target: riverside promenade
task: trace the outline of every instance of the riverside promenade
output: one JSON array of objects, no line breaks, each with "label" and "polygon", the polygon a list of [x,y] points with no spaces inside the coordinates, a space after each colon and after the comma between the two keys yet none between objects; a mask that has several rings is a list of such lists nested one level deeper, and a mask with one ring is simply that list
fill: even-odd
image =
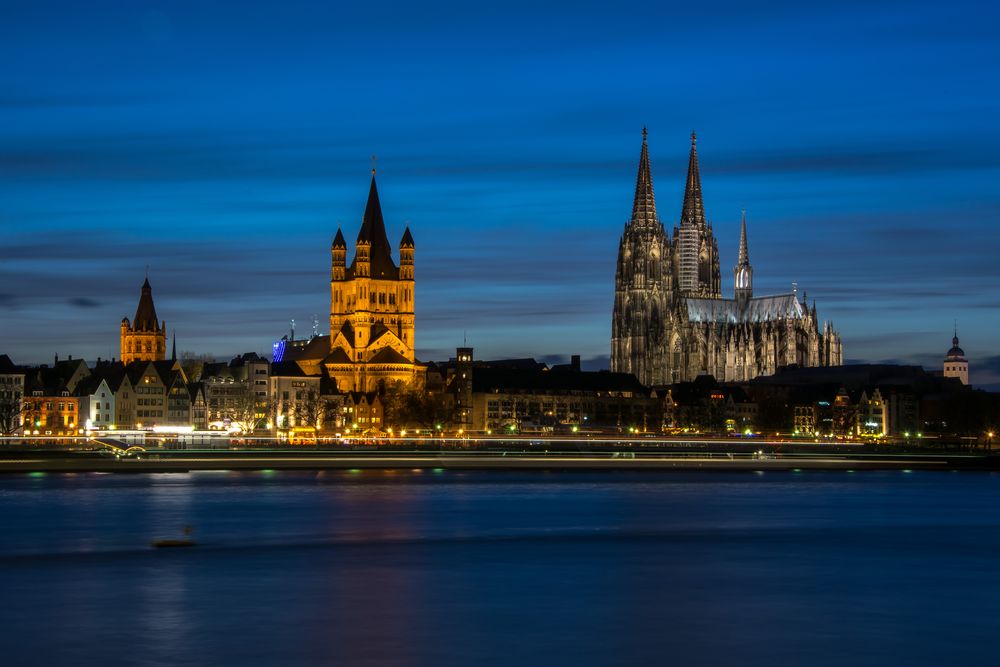
[{"label": "riverside promenade", "polygon": [[1000,470],[1000,456],[979,452],[903,452],[870,447],[790,446],[784,443],[722,444],[681,442],[672,443],[617,442],[612,445],[581,441],[539,441],[499,444],[407,448],[403,442],[390,446],[346,447],[334,448],[261,446],[196,449],[125,447],[109,442],[90,441],[72,446],[7,446],[0,449],[0,474],[78,472],[131,473],[180,472],[211,470],[253,471],[278,470],[416,470],[684,470],[707,471],[902,470]]}]

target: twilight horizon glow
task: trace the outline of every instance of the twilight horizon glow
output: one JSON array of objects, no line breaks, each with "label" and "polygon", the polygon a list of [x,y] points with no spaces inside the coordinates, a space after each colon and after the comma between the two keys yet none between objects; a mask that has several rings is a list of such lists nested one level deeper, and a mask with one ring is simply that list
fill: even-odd
[{"label": "twilight horizon glow", "polygon": [[147,264],[159,315],[178,336],[178,349],[227,357],[245,351],[268,352],[293,317],[305,334],[315,313],[325,334],[329,300],[330,241],[340,225],[352,247],[367,195],[371,153],[377,155],[381,201],[393,245],[408,224],[416,241],[417,355],[422,361],[448,358],[465,338],[482,358],[582,354],[592,368],[607,367],[616,244],[631,208],[642,126],[647,125],[658,213],[671,229],[680,211],[690,131],[697,129],[706,209],[718,239],[725,293],[731,295],[741,207],[746,207],[756,292],[777,294],[796,282],[841,331],[848,360],[917,362],[938,370],[956,319],[975,385],[1000,383],[996,252],[1000,242],[998,94],[993,80],[1000,57],[1000,10],[977,3],[841,3],[827,8],[790,3],[628,6],[508,3],[498,6],[380,4],[376,9],[291,1],[274,8],[179,2],[158,5],[110,1],[96,7],[40,2],[7,2],[0,28],[0,57],[13,64],[0,73],[0,219],[6,243],[0,274],[0,351],[20,363],[48,362],[55,353],[91,359],[118,355],[118,322],[133,315]]}]

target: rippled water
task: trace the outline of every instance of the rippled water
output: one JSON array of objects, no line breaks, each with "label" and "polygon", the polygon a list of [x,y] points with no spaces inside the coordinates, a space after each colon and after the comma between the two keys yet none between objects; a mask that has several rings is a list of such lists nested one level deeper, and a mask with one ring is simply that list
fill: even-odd
[{"label": "rippled water", "polygon": [[[0,477],[0,633],[2,664],[477,665],[774,665],[994,664],[1000,620],[1000,475],[986,473],[904,472],[647,473],[395,471],[316,473],[202,473],[159,475],[61,475]],[[155,550],[148,545],[156,538],[179,537],[189,524],[199,545],[191,549]]]}]

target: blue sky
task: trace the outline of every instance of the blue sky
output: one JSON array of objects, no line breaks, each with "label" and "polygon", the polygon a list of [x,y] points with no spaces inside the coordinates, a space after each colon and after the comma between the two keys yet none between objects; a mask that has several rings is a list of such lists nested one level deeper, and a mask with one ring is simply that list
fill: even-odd
[{"label": "blue sky", "polygon": [[0,224],[5,242],[0,268],[0,349],[19,362],[44,362],[55,353],[93,358],[117,356],[119,320],[133,314],[147,263],[159,315],[178,332],[178,349],[218,355],[267,350],[294,318],[305,333],[315,312],[324,332],[329,304],[329,245],[339,223],[350,240],[357,232],[367,194],[371,154],[377,154],[379,189],[391,241],[410,224],[417,246],[417,346],[420,359],[447,359],[464,335],[482,357],[583,355],[592,368],[607,364],[617,238],[629,213],[643,125],[648,127],[658,211],[669,228],[679,215],[690,131],[697,129],[706,207],[719,241],[725,290],[730,291],[741,207],[746,206],[756,292],[785,292],[795,280],[841,332],[851,361],[897,360],[938,366],[955,319],[977,383],[1000,382],[996,332],[1000,326],[1000,189],[999,10],[984,3],[618,3],[397,4],[140,2],[51,3],[6,1],[0,13]]}]

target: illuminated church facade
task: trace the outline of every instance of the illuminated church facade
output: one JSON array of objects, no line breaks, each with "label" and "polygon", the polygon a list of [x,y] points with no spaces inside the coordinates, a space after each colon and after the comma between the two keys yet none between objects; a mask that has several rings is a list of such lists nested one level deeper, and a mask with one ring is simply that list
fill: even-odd
[{"label": "illuminated church facade", "polygon": [[373,168],[368,199],[350,266],[347,262],[347,245],[342,231],[338,229],[331,248],[332,259],[330,289],[330,352],[321,365],[340,391],[376,391],[398,382],[413,386],[423,385],[426,367],[415,359],[414,262],[415,245],[410,230],[406,228],[398,245],[399,265],[394,262],[386,232]]},{"label": "illuminated church facade", "polygon": [[733,271],[734,291],[732,299],[722,295],[718,249],[712,226],[705,215],[695,137],[692,133],[687,179],[679,224],[670,238],[656,212],[646,133],[644,129],[632,214],[620,239],[616,271],[612,329],[611,370],[633,374],[647,387],[691,380],[705,373],[725,382],[749,380],[762,375],[772,375],[782,366],[834,366],[842,364],[842,343],[831,322],[820,323],[814,302],[811,309],[794,287],[791,293],[771,296],[754,296],[745,212],[741,220],[738,261]]}]

